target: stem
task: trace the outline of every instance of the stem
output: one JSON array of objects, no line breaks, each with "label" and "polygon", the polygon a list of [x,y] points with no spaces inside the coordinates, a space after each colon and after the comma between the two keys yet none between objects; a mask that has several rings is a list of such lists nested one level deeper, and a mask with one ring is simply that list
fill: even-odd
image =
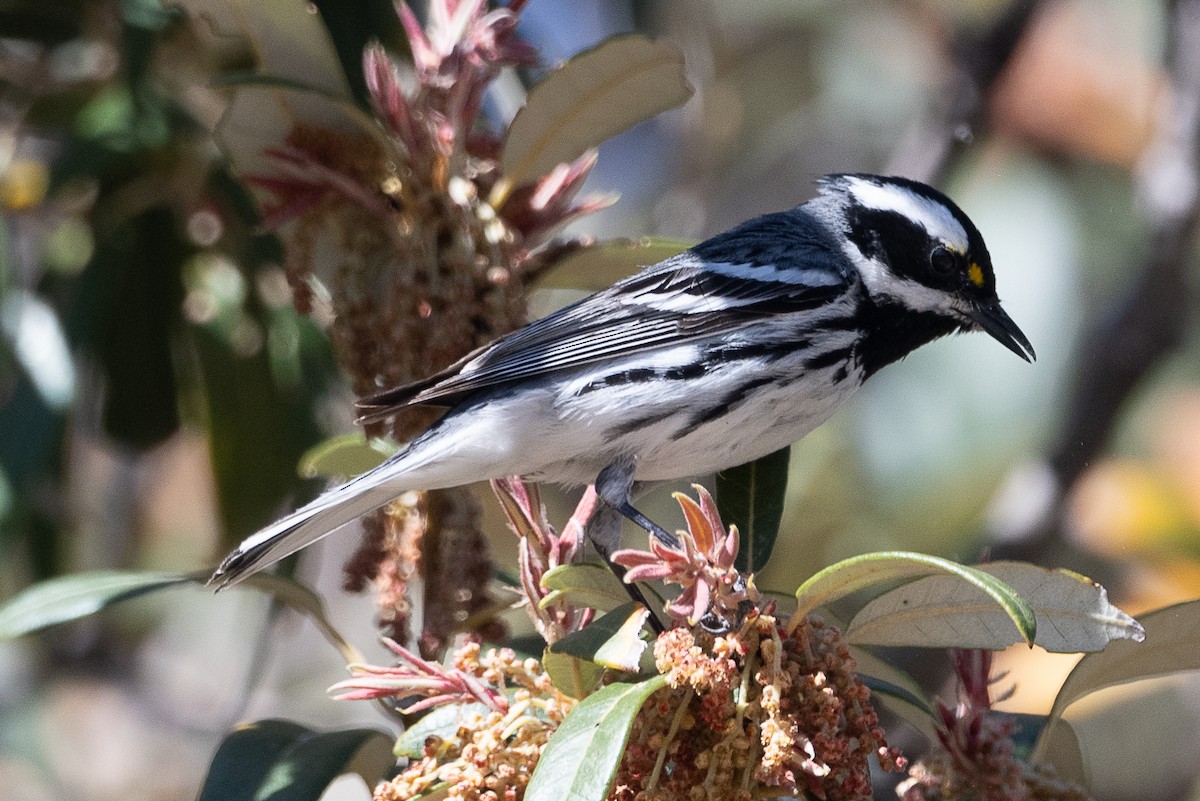
[{"label": "stem", "polygon": [[521,729],[527,726],[532,725],[539,726],[543,725],[542,721],[530,715],[522,715],[507,725],[504,729],[500,738],[506,742]]},{"label": "stem", "polygon": [[[748,650],[745,664],[743,668],[738,700],[736,706],[736,730],[738,734],[745,734],[745,716],[751,705],[748,700],[750,688],[750,680],[756,666],[759,639],[755,643],[753,648]],[[744,789],[749,789],[754,766],[758,759],[749,759],[742,771],[741,784]],[[750,739],[752,752],[760,745],[758,736],[759,720],[751,717],[752,727],[756,736]]]},{"label": "stem", "polygon": [[[783,646],[782,641],[775,626],[770,626],[770,632],[775,648],[772,664],[773,675],[777,677],[782,673],[782,656]],[[808,641],[806,637],[803,641],[807,654],[809,663],[815,661],[810,649],[808,647]]]},{"label": "stem", "polygon": [[762,745],[759,733],[759,721],[752,718],[752,726],[755,736],[750,738],[750,752],[748,761],[743,770],[741,781],[742,789],[749,792],[755,766],[760,763]]},{"label": "stem", "polygon": [[738,699],[736,705],[737,716],[736,723],[739,730],[743,729],[745,713],[749,706],[748,700],[750,680],[756,665],[757,657],[757,643],[753,649],[748,649],[746,660],[742,673]]},{"label": "stem", "polygon": [[656,789],[661,771],[664,765],[668,749],[676,736],[688,707],[695,694],[694,690],[689,687],[674,715],[666,737],[660,750],[653,770],[646,788],[647,792]]}]

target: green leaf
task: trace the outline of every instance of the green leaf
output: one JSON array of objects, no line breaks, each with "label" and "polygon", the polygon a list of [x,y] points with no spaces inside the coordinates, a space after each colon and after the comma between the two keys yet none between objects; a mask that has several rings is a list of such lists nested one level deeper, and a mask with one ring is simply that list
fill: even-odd
[{"label": "green leaf", "polygon": [[[1021,640],[1013,629],[1008,614],[978,587],[952,575],[935,575],[917,579],[874,599],[856,614],[845,632],[849,642],[872,645],[1001,649]],[[1067,653],[1101,650],[1110,640],[1123,638],[1140,640],[1144,635],[1138,622],[1108,602],[1105,588],[1071,571],[1053,570],[1016,562],[999,562],[980,565],[976,568],[1003,581],[1033,608],[1037,621],[1037,635],[1034,642],[1049,651]]]},{"label": "green leaf", "polygon": [[396,449],[377,439],[368,441],[362,432],[355,432],[330,438],[307,450],[299,461],[298,474],[305,478],[322,477],[344,479],[358,475],[378,466],[393,454]]},{"label": "green leaf", "polygon": [[603,611],[607,611],[628,603],[629,597],[621,581],[607,567],[589,563],[575,563],[556,566],[546,573],[541,580],[542,587],[551,591],[538,605],[543,609],[559,600],[573,606],[587,607]]},{"label": "green leaf", "polygon": [[358,774],[370,787],[387,776],[395,762],[391,752],[391,738],[385,733],[369,729],[359,729],[317,733],[285,721],[264,721],[235,731],[224,740],[214,758],[200,795],[200,801],[317,801],[335,778],[347,774]]},{"label": "green leaf", "polygon": [[638,604],[628,615],[618,630],[595,651],[594,662],[605,667],[632,672],[642,671],[646,664],[646,658],[650,653],[647,641],[641,637],[649,611]]},{"label": "green leaf", "polygon": [[716,499],[724,524],[737,526],[740,536],[740,546],[735,565],[740,572],[757,572],[766,565],[778,534],[787,488],[790,445],[749,463],[722,471],[716,475]]},{"label": "green leaf", "polygon": [[209,81],[209,85],[216,88],[237,87],[260,87],[290,90],[322,96],[327,99],[346,104],[352,103],[343,95],[305,82],[293,77],[278,76],[254,71],[230,71],[215,76]]},{"label": "green leaf", "polygon": [[370,101],[362,66],[363,51],[371,41],[380,41],[394,53],[408,54],[407,41],[403,34],[392,0],[314,0],[314,5],[318,10],[334,46],[353,95],[365,107],[369,107]]},{"label": "green leaf", "polygon": [[64,576],[33,585],[7,601],[0,609],[0,641],[17,637],[50,626],[81,618],[99,611],[110,605],[154,591],[192,582],[195,578],[178,574],[123,571],[100,571]]},{"label": "green leaf", "polygon": [[[194,388],[188,397],[205,420],[217,486],[224,545],[229,549],[245,535],[276,519],[283,506],[305,501],[316,487],[303,485],[294,471],[303,453],[325,437],[315,415],[331,383],[337,379],[336,365],[326,334],[288,305],[279,308],[252,301],[256,279],[262,270],[273,270],[283,257],[281,242],[258,232],[258,218],[249,192],[226,172],[210,174],[208,191],[229,212],[225,223],[228,236],[244,244],[238,270],[220,259],[196,258],[184,273],[190,295],[204,297],[214,313],[211,319],[191,323],[184,329],[192,354]],[[248,331],[262,337],[262,346],[247,354],[242,341]]]},{"label": "green leaf", "polygon": [[638,34],[613,37],[578,55],[550,73],[530,91],[526,104],[511,123],[501,159],[501,170],[504,177],[492,195],[492,204],[499,207],[511,189],[546,175],[559,164],[573,162],[590,149],[639,122],[684,103],[694,91],[685,78],[683,56],[676,46],[664,40],[654,41]]},{"label": "green leaf", "polygon": [[1061,779],[1074,782],[1086,787],[1091,784],[1091,778],[1079,739],[1073,727],[1066,720],[1058,719],[1050,732],[1045,730],[1049,722],[1045,720],[1038,734],[1038,744],[1045,735],[1046,740],[1038,761],[1052,764]]},{"label": "green leaf", "polygon": [[682,240],[648,237],[639,239],[617,239],[579,248],[560,259],[535,283],[538,289],[574,289],[590,291],[599,291],[649,265],[671,257],[685,250],[694,243]]},{"label": "green leaf", "polygon": [[385,154],[394,154],[393,144],[369,115],[351,102],[328,90],[286,88],[281,84],[288,78],[272,75],[252,83],[243,79],[231,90],[231,98],[224,114],[212,123],[214,137],[238,174],[271,174],[278,168],[267,155],[266,151],[287,141],[288,134],[297,123],[323,127],[345,136],[346,146],[352,146],[361,138],[368,138],[380,147]]},{"label": "green leaf", "polygon": [[916,553],[895,551],[872,553],[849,558],[824,569],[806,580],[796,592],[798,607],[793,620],[815,609],[856,592],[896,581],[943,573],[953,576],[980,589],[995,603],[999,605],[1016,627],[1021,640],[1032,645],[1037,633],[1036,617],[1031,607],[1009,586],[995,577],[976,569],[939,557]]},{"label": "green leaf", "polygon": [[[155,591],[185,585],[204,585],[209,573],[185,574],[127,571],[98,571],[70,575],[45,581],[26,589],[0,607],[0,641],[87,616],[113,604]],[[337,647],[348,663],[364,661],[361,654],[341,636],[329,620],[322,601],[311,589],[292,579],[271,573],[259,573],[246,579],[240,586],[269,593],[278,601],[307,616],[328,640]]]},{"label": "green leaf", "polygon": [[932,743],[937,742],[937,729],[930,711],[914,701],[914,697],[896,686],[870,676],[865,675],[861,678],[872,694],[872,700],[895,715],[909,725]]},{"label": "green leaf", "polygon": [[[97,347],[105,388],[103,417],[105,430],[119,441],[141,450],[159,444],[179,428],[178,368],[174,356],[184,295],[180,269],[196,249],[185,237],[174,210],[165,205],[156,205],[139,214],[124,219],[110,234],[100,237],[92,261],[85,270],[89,285],[103,289],[100,294],[79,302],[94,309],[95,336],[92,343]],[[152,172],[144,180],[166,180]]]},{"label": "green leaf", "polygon": [[[1062,721],[1051,734],[1052,742],[1045,755],[1039,762],[1052,764],[1058,779],[1077,783],[1085,787],[1089,786],[1090,778],[1086,760],[1075,731]],[[1037,741],[1043,733],[1048,720],[1045,715],[1025,713],[1003,713],[1016,725],[1012,737],[1016,757],[1019,761],[1032,764],[1031,756]]]},{"label": "green leaf", "polygon": [[1045,568],[1025,563],[1001,561],[977,565],[979,569],[1005,582],[1033,607],[1038,621],[1036,643],[1050,652],[1081,652],[1102,650],[1112,640],[1127,639],[1142,642],[1146,633],[1139,622],[1108,601],[1106,588],[1088,578],[1069,570]]},{"label": "green leaf", "polygon": [[909,698],[912,703],[920,708],[928,715],[934,713],[934,703],[917,681],[907,672],[864,648],[851,645],[850,652],[856,664],[856,673],[864,677],[870,677],[892,686]]},{"label": "green leaf", "polygon": [[584,698],[598,686],[604,674],[604,668],[592,661],[567,654],[557,654],[545,649],[542,658],[542,665],[557,689],[569,696],[578,699]]},{"label": "green leaf", "polygon": [[[268,348],[262,348],[251,354],[239,353],[236,345],[227,338],[222,321],[218,317],[202,325],[190,325],[185,329],[199,373],[199,396],[207,421],[208,444],[216,483],[218,506],[224,536],[235,541],[275,519],[283,504],[297,495],[299,482],[294,471],[301,454],[318,438],[310,407],[304,407],[304,401],[311,401],[317,387],[297,387],[290,392],[275,382]],[[261,322],[243,314],[239,304],[236,313],[237,326],[262,331]]]},{"label": "green leaf", "polygon": [[1140,644],[1128,639],[1110,643],[1104,651],[1088,654],[1078,662],[1060,689],[1034,753],[1034,760],[1041,760],[1049,747],[1048,743],[1068,706],[1090,694],[1108,687],[1183,671],[1200,670],[1200,648],[1196,648],[1196,633],[1200,628],[1200,599],[1156,610],[1141,617],[1146,639]]},{"label": "green leaf", "polygon": [[396,763],[391,751],[392,738],[384,732],[370,729],[355,729],[318,734],[300,741],[287,750],[271,769],[253,797],[258,801],[317,801],[334,779],[345,774],[358,774],[369,788],[387,776]]},{"label": "green leaf", "polygon": [[554,654],[565,654],[592,661],[600,665],[626,671],[637,671],[647,644],[641,637],[642,628],[649,613],[642,605],[632,602],[628,602],[609,612],[579,631],[573,632],[551,644],[548,650]]},{"label": "green leaf", "polygon": [[85,12],[90,6],[90,0],[60,0],[54,3],[46,3],[33,0],[11,1],[0,4],[0,30],[4,31],[5,38],[16,40],[32,40],[48,47],[60,45],[83,36],[89,18]]},{"label": "green leaf", "polygon": [[75,399],[75,370],[69,345],[57,312],[37,294],[23,290],[13,290],[4,293],[0,301],[0,335],[4,340],[5,349],[13,355],[37,392],[41,403],[54,412],[64,414]]},{"label": "green leaf", "polygon": [[453,740],[459,728],[473,718],[487,714],[491,709],[483,703],[469,703],[441,706],[434,709],[404,731],[394,744],[393,751],[394,756],[420,759],[423,755],[424,743],[428,737],[435,736],[445,740]]},{"label": "green leaf", "polygon": [[524,797],[526,801],[561,801],[565,800],[598,801],[606,797],[627,743],[634,719],[648,698],[667,683],[665,677],[659,675],[640,683],[613,683],[581,700],[550,739],[534,771]]},{"label": "green leaf", "polygon": [[253,799],[253,790],[261,785],[275,762],[285,754],[287,749],[305,737],[313,734],[312,730],[291,721],[270,719],[239,726],[222,741],[211,763],[200,794],[199,801],[234,801],[238,799]]},{"label": "green leaf", "polygon": [[[351,97],[350,87],[328,26],[322,16],[310,13],[307,7],[285,0],[262,0],[252,3],[214,3],[203,0],[180,0],[179,4],[200,28],[226,40],[246,39],[253,49],[257,66],[262,72],[310,85],[337,96]],[[362,81],[361,61],[355,68]],[[357,56],[361,60],[362,48],[360,44]]]},{"label": "green leaf", "polygon": [[170,22],[174,15],[174,11],[155,0],[123,0],[120,4],[121,16],[124,23],[129,26],[152,30],[160,30]]}]

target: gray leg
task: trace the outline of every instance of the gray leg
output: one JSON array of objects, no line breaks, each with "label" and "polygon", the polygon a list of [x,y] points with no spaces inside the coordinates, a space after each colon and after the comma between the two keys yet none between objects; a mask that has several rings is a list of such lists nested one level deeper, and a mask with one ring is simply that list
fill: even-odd
[{"label": "gray leg", "polygon": [[649,620],[653,629],[661,634],[663,627],[654,611],[636,585],[623,582],[625,568],[612,562],[611,555],[620,545],[621,516],[630,519],[668,547],[679,549],[681,545],[678,539],[633,507],[630,500],[633,486],[634,465],[632,459],[621,459],[606,467],[598,476],[595,485],[598,496],[603,503],[598,506],[587,528],[587,534],[608,566],[622,581],[632,599],[651,611]]},{"label": "gray leg", "polygon": [[608,504],[599,504],[586,526],[586,533],[610,570],[616,575],[632,600],[640,604],[649,611],[648,621],[655,633],[661,633],[664,628],[654,609],[636,584],[625,583],[624,579],[626,568],[612,561],[611,554],[619,547],[622,517],[619,512]]},{"label": "gray leg", "polygon": [[[682,544],[676,537],[650,519],[631,505],[634,468],[633,459],[624,458],[611,464],[602,470],[596,480],[595,485],[598,496],[605,503],[646,531],[669,548],[680,549]],[[614,550],[619,542],[619,526],[615,532],[616,537],[613,541],[610,550]]]}]

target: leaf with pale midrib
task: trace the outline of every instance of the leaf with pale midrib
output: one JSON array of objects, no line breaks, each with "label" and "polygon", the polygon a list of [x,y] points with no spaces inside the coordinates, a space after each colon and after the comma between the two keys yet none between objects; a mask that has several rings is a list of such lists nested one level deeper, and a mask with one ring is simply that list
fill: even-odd
[{"label": "leaf with pale midrib", "polygon": [[744,572],[757,572],[766,565],[778,536],[786,494],[790,451],[790,445],[752,462],[722,471],[716,475],[716,501],[725,526],[737,525],[740,537],[740,545],[735,564],[738,570]]},{"label": "leaf with pale midrib", "polygon": [[939,557],[913,552],[890,551],[864,554],[843,560],[818,572],[803,583],[796,591],[797,605],[796,617],[857,592],[930,575],[947,574],[976,587],[1001,608],[1014,625],[1021,641],[1032,645],[1037,634],[1037,619],[1033,609],[1015,590],[999,579],[980,570]]},{"label": "leaf with pale midrib", "polygon": [[525,801],[561,801],[568,799],[599,801],[606,797],[621,760],[636,716],[648,698],[665,684],[665,677],[660,675],[638,684],[614,683],[585,698],[571,712],[550,739],[536,767],[525,794]]},{"label": "leaf with pale midrib", "polygon": [[506,191],[546,175],[558,165],[573,162],[589,150],[631,126],[685,102],[693,92],[684,75],[683,56],[676,46],[664,40],[654,41],[640,35],[624,35],[609,39],[577,55],[550,73],[530,91],[527,101],[510,126],[501,160],[503,180],[492,200],[501,205]]}]

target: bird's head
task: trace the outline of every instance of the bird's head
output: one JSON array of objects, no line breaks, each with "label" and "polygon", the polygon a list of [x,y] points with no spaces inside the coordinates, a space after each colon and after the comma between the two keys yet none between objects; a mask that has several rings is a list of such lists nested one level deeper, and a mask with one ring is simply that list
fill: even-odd
[{"label": "bird's head", "polygon": [[936,315],[964,330],[983,330],[1028,362],[1036,356],[1028,340],[999,304],[991,261],[981,234],[964,212],[944,194],[924,184],[904,178],[857,174],[838,174],[826,177],[820,182],[823,206],[837,218],[845,235],[844,248],[860,274],[866,290],[877,303],[901,306],[911,311]]}]

